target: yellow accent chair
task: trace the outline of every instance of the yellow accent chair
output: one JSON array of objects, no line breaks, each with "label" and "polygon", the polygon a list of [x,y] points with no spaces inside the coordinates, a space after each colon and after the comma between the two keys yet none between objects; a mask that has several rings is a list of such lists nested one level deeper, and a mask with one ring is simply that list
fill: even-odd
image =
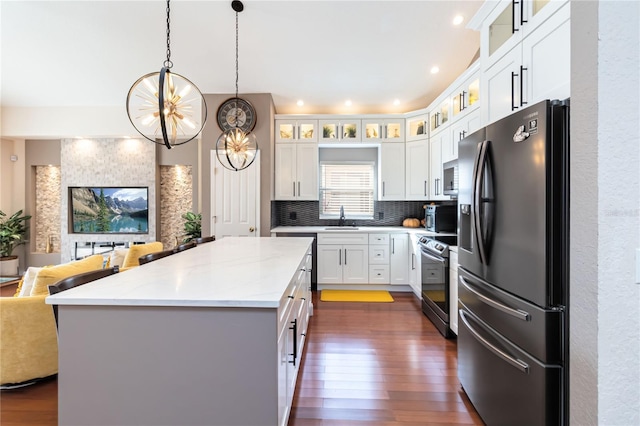
[{"label": "yellow accent chair", "polygon": [[28,384],[38,380],[58,373],[58,351],[56,323],[52,306],[45,303],[45,299],[48,295],[48,286],[75,274],[102,269],[103,261],[102,255],[94,255],[84,259],[41,269],[36,276],[30,294],[22,297],[0,297],[0,388],[10,388]]}]

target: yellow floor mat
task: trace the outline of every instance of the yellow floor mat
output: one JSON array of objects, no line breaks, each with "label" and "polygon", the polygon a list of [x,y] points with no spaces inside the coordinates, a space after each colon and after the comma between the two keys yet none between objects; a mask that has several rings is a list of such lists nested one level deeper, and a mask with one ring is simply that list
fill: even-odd
[{"label": "yellow floor mat", "polygon": [[320,300],[323,301],[350,302],[393,302],[394,300],[388,291],[374,290],[321,290]]}]

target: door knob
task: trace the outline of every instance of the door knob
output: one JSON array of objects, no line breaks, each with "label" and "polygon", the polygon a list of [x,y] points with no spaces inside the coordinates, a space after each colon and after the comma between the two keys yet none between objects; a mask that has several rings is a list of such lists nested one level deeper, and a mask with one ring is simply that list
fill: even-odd
[{"label": "door knob", "polygon": [[255,230],[255,228],[254,227],[250,227],[249,230],[249,232],[254,232]]}]

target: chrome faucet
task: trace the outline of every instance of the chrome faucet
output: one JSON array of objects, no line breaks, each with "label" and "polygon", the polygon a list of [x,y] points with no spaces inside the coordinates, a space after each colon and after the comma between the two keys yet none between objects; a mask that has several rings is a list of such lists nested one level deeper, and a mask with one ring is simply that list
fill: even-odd
[{"label": "chrome faucet", "polygon": [[340,226],[345,226],[346,218],[344,212],[344,208],[341,204],[340,209],[339,227]]}]

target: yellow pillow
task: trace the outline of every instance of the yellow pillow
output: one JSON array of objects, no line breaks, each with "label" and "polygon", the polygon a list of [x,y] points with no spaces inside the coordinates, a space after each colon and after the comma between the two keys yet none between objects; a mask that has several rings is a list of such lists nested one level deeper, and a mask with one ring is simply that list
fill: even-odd
[{"label": "yellow pillow", "polygon": [[139,257],[148,254],[158,252],[163,250],[163,244],[160,242],[152,242],[152,243],[133,245],[130,247],[128,252],[125,257],[122,267],[127,268],[135,266],[139,266]]},{"label": "yellow pillow", "polygon": [[65,278],[78,274],[102,269],[103,263],[103,255],[97,254],[81,260],[71,262],[43,269],[38,273],[31,292],[30,296],[48,295],[48,286],[52,285]]}]

